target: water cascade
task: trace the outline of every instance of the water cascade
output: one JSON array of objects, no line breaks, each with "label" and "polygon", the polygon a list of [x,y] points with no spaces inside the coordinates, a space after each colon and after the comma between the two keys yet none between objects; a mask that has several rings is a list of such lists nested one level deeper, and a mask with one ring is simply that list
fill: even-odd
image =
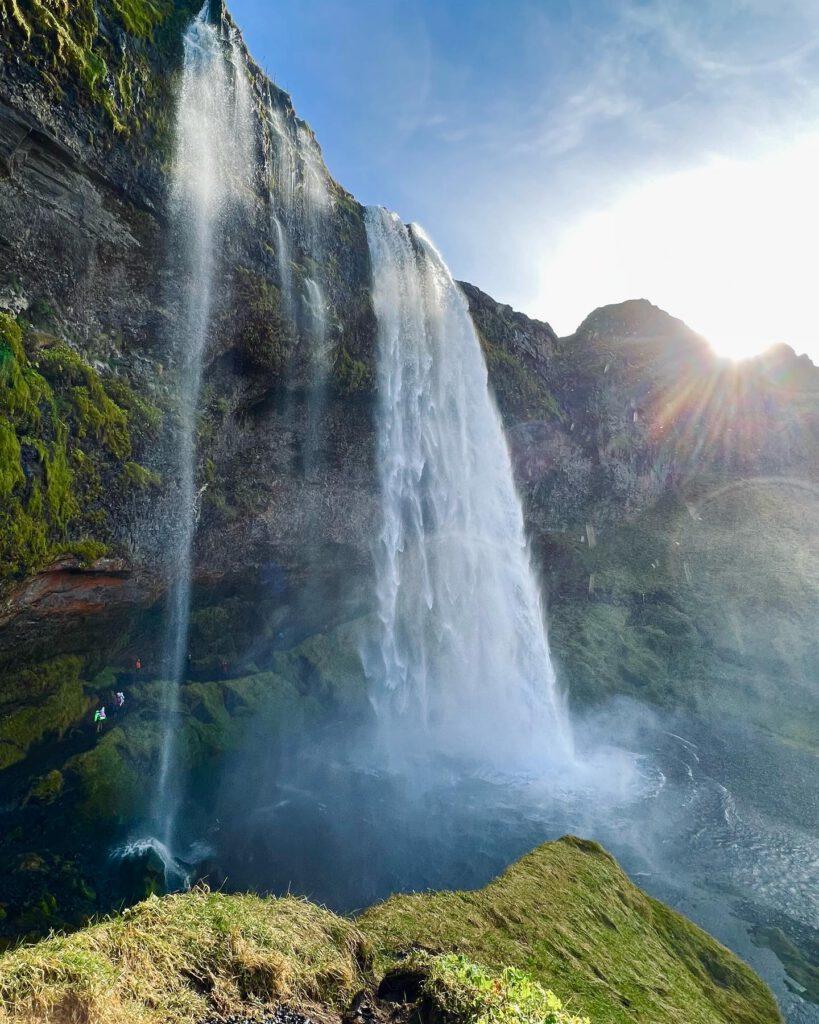
[{"label": "water cascade", "polygon": [[324,255],[324,237],[325,219],[332,207],[332,199],[328,185],[328,177],[318,145],[311,131],[303,123],[297,122],[295,138],[300,167],[300,209],[304,235],[304,248],[316,263],[321,262]]},{"label": "water cascade", "polygon": [[265,177],[268,189],[272,239],[276,254],[279,283],[284,313],[291,323],[295,321],[295,309],[290,239],[295,195],[295,161],[289,137],[285,130],[281,113],[272,96],[270,82],[267,86],[266,118],[267,132],[265,136]]},{"label": "water cascade", "polygon": [[[308,394],[305,463],[307,475],[315,473],[321,444],[320,427],[329,370],[328,333],[328,301],[321,279],[326,261],[326,232],[333,201],[329,177],[312,132],[287,109],[281,106],[268,87],[266,120],[268,132],[266,151],[272,225],[283,309],[296,334],[306,340],[308,347],[300,361]],[[293,275],[293,257],[310,272],[303,277],[297,296]]]},{"label": "water cascade", "polygon": [[162,665],[164,719],[158,782],[152,823],[163,846],[173,851],[175,821],[181,798],[176,745],[179,692],[186,662],[190,605],[193,543],[197,518],[196,435],[204,356],[213,304],[220,235],[230,206],[238,201],[252,173],[254,154],[253,119],[249,85],[236,41],[226,46],[220,25],[210,23],[210,3],[206,2],[184,36],[184,67],[177,104],[171,203],[172,230],[182,281],[182,324],[175,342],[178,373],[178,426],[173,439],[178,487],[168,529],[169,569],[169,610]]},{"label": "water cascade", "polygon": [[327,384],[331,367],[328,345],[328,312],[327,301],[319,283],[312,278],[305,279],[305,298],[310,322],[309,329],[311,341],[311,360],[307,410],[307,432],[304,462],[307,478],[314,478],[318,472],[323,439],[321,425],[322,414],[326,400]]},{"label": "water cascade", "polygon": [[465,300],[436,249],[417,227],[406,228],[397,216],[380,209],[367,210],[367,230],[373,268],[373,299],[379,327],[379,372],[378,452],[383,520],[375,551],[379,629],[377,641],[363,651],[383,738],[391,755],[417,760],[436,754],[503,770],[527,771],[572,759],[571,733],[550,657],[538,585],[531,567],[521,507],[499,415],[488,390],[487,368]]}]

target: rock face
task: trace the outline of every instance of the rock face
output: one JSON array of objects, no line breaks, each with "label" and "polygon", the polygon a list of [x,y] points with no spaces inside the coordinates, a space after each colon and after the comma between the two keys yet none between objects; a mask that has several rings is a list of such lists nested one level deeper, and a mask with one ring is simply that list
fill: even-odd
[{"label": "rock face", "polygon": [[[164,540],[173,491],[177,366],[173,341],[180,328],[179,262],[168,227],[174,91],[180,68],[182,31],[200,2],[0,0],[0,771],[4,880],[0,926],[10,936],[75,923],[119,898],[95,878],[102,852],[145,797],[145,775],[155,769],[156,675],[167,576]],[[784,347],[738,367],[717,359],[702,338],[644,300],[599,309],[568,339],[463,284],[507,429],[535,556],[548,593],[551,642],[573,702],[581,707],[620,693],[701,712],[744,716],[789,741],[816,748],[819,653],[814,629],[819,597],[817,477],[819,470],[819,370]],[[195,547],[194,596],[182,750],[202,778],[237,744],[250,717],[267,714],[272,733],[332,714],[368,714],[352,624],[370,611],[367,585],[377,502],[373,433],[375,326],[362,207],[320,168],[332,201],[322,238],[330,359],[319,450],[308,457],[311,380],[304,317],[287,317],[263,158],[276,139],[262,128],[265,110],[312,138],[285,95],[261,76],[224,11],[223,30],[233,36],[258,115],[257,162],[242,216],[231,222],[219,255],[219,283],[206,356],[197,470],[201,501]],[[123,685],[129,692],[128,710],[100,740],[89,723],[90,711]],[[290,271],[300,296],[314,267],[296,223]],[[764,684],[776,677],[783,698],[772,712]]]},{"label": "rock face", "polygon": [[[44,549],[25,564],[26,574],[48,566],[59,533],[87,538],[90,532],[134,566],[162,578],[162,491],[173,471],[174,345],[182,314],[176,253],[168,232],[168,172],[172,149],[174,86],[181,54],[181,29],[198,5],[82,4],[84,20],[76,30],[68,13],[45,17],[38,4],[2,6],[4,59],[0,84],[0,157],[4,171],[0,191],[0,308],[25,320],[25,370],[38,367],[38,351],[58,337],[79,361],[149,408],[153,427],[136,439],[133,422],[123,424],[129,454],[155,477],[138,476],[134,483],[157,484],[141,502],[129,494],[122,507],[101,507],[98,523],[47,524]],[[333,447],[323,462],[324,479],[307,479],[301,470],[306,409],[303,322],[279,338],[283,303],[272,244],[269,193],[259,174],[241,216],[228,226],[207,361],[200,474],[206,486],[198,544],[198,576],[210,582],[240,575],[274,559],[297,571],[307,545],[305,533],[321,514],[328,545],[359,547],[372,506],[368,409],[355,401],[340,401],[367,388],[373,332],[367,249],[360,206],[331,181],[333,206],[323,230],[322,244],[330,290],[333,384],[327,415]],[[241,48],[260,120],[257,133],[259,169],[263,164],[262,103],[269,103],[285,124],[297,123],[289,98],[266,82]],[[67,458],[78,490],[83,486],[73,460],[75,445],[92,430],[73,409]],[[93,83],[62,54],[82,47],[82,61],[106,68]],[[308,269],[296,248],[292,270],[298,285]],[[20,576],[19,566],[9,566],[4,581]],[[136,33],[132,12],[142,12]]]},{"label": "rock face", "polygon": [[[521,390],[497,373],[494,382],[507,423],[532,537],[548,583],[552,642],[576,703],[619,693],[713,715],[718,709],[816,750],[819,651],[809,623],[819,607],[816,548],[819,369],[784,346],[737,366],[716,358],[702,338],[646,301],[627,302],[593,312],[571,338],[557,339],[502,306],[494,308],[468,288],[472,309],[489,347],[500,337],[522,363],[540,345],[552,410],[539,421],[521,411]],[[769,698],[771,678],[782,688],[774,706]]]}]

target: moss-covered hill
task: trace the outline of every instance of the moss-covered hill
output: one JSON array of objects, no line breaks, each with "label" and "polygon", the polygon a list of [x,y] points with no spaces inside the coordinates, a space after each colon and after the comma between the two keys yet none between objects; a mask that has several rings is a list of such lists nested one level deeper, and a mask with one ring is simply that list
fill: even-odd
[{"label": "moss-covered hill", "polygon": [[203,891],[149,901],[70,937],[55,937],[0,957],[0,1018],[7,1021],[100,1024],[196,1024],[214,1014],[257,1013],[283,1001],[326,1019],[350,1018],[349,1009],[366,1003],[371,1020],[386,1019],[385,1002],[408,1001],[421,1013],[412,1019],[513,1024],[577,1024],[586,1017],[596,1024],[774,1024],[781,1019],[771,994],[747,966],[688,921],[632,886],[614,860],[598,845],[569,837],[540,847],[481,891],[395,897],[354,920],[340,918],[305,901],[225,895]]}]

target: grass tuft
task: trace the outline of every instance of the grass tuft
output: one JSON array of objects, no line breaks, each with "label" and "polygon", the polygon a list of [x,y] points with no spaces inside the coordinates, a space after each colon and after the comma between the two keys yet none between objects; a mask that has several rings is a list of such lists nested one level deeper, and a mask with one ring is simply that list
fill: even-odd
[{"label": "grass tuft", "polygon": [[422,992],[446,1019],[471,1024],[590,1024],[589,1019],[575,1016],[565,1011],[562,1003],[555,994],[517,968],[508,967],[497,973],[490,971],[461,955],[451,954],[435,957],[420,953],[410,963],[426,974]]},{"label": "grass tuft", "polygon": [[0,1020],[26,1024],[67,1024],[81,1021],[90,1024],[195,1024],[209,1015],[261,1009],[283,1001],[341,1007],[364,985],[360,964],[364,941],[355,926],[310,903],[293,898],[263,899],[253,896],[228,896],[199,887],[191,893],[160,899],[156,897],[70,937],[53,937],[33,947],[24,947],[4,956],[0,973]]}]

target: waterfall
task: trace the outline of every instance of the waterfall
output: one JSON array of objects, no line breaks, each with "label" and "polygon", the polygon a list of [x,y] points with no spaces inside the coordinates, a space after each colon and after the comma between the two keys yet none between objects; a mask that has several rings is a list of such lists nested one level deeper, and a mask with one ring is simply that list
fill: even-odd
[{"label": "waterfall", "polygon": [[[327,262],[326,232],[333,201],[330,179],[312,132],[275,98],[268,84],[266,120],[266,173],[269,185],[272,230],[283,309],[303,347],[288,369],[288,385],[292,389],[295,382],[305,385],[307,397],[303,464],[306,477],[316,479],[320,467],[324,439],[322,425],[331,360],[327,290],[322,280]],[[300,281],[295,286],[292,260],[295,255]],[[287,407],[291,417],[296,415],[291,395]]]},{"label": "waterfall", "polygon": [[324,254],[324,232],[325,220],[332,207],[332,200],[328,184],[328,177],[319,148],[311,131],[302,122],[296,125],[296,146],[299,157],[300,169],[300,210],[304,233],[304,243],[307,253],[317,262],[321,262]]},{"label": "waterfall", "polygon": [[312,324],[312,333],[319,343],[317,347],[319,358],[323,353],[323,346],[327,333],[327,304],[321,286],[313,278],[307,278],[305,282],[306,301]]},{"label": "waterfall", "polygon": [[276,254],[278,269],[280,290],[284,312],[287,318],[292,322],[294,315],[292,269],[290,254],[290,248],[281,221],[275,214],[271,214],[271,220],[275,236]]},{"label": "waterfall", "polygon": [[327,384],[330,371],[330,354],[328,350],[328,315],[327,302],[321,286],[312,277],[305,280],[305,302],[308,313],[311,342],[311,363],[307,413],[307,433],[304,458],[305,474],[309,479],[316,477],[320,468],[320,455],[324,439],[321,424],[326,398]]},{"label": "waterfall", "polygon": [[177,100],[175,144],[171,199],[172,236],[178,251],[183,293],[181,327],[175,340],[178,375],[178,427],[173,437],[177,491],[168,529],[169,569],[169,608],[162,663],[164,685],[162,739],[153,824],[166,848],[173,849],[176,817],[182,797],[176,738],[178,726],[180,691],[186,665],[195,531],[198,501],[196,477],[197,455],[196,435],[205,350],[214,299],[216,259],[227,210],[247,186],[254,158],[253,124],[250,91],[236,42],[226,50],[220,25],[210,24],[208,1],[185,33],[183,74]]},{"label": "waterfall", "polygon": [[268,84],[266,122],[267,127],[266,168],[280,286],[286,311],[296,319],[296,305],[294,301],[291,254],[296,250],[315,267],[311,276],[305,279],[305,300],[302,304],[307,331],[315,336],[316,322],[314,305],[315,289],[320,286],[315,276],[324,262],[324,240],[327,216],[333,207],[328,174],[312,133],[290,113],[289,118],[276,101]]},{"label": "waterfall", "polygon": [[276,255],[278,278],[283,311],[288,320],[294,322],[295,310],[291,256],[290,234],[295,188],[295,164],[292,151],[281,121],[281,115],[273,100],[271,86],[268,80],[266,102],[266,132],[264,141],[265,183],[268,193],[272,239]]},{"label": "waterfall", "polygon": [[373,300],[378,322],[378,452],[383,520],[374,550],[379,628],[377,642],[364,650],[365,666],[373,684],[372,699],[390,752],[412,758],[439,755],[486,764],[498,769],[526,770],[573,758],[571,732],[551,661],[538,585],[531,567],[522,512],[500,418],[489,391],[486,365],[466,302],[438,252],[418,227],[405,228],[398,217],[381,209],[369,209],[365,218],[373,268]]}]

